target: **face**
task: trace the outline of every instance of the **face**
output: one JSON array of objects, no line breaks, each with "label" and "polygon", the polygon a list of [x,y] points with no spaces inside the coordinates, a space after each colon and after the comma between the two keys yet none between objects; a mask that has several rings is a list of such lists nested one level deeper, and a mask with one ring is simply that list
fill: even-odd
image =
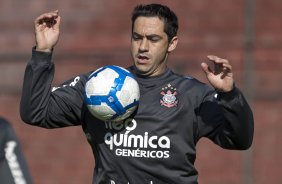
[{"label": "face", "polygon": [[131,52],[136,70],[136,74],[148,77],[155,76],[162,74],[166,70],[167,64],[167,58],[169,53],[176,47],[177,43],[177,37],[175,37],[169,42],[166,34],[164,31],[164,22],[157,17],[138,17],[135,21],[133,27],[131,42]]}]

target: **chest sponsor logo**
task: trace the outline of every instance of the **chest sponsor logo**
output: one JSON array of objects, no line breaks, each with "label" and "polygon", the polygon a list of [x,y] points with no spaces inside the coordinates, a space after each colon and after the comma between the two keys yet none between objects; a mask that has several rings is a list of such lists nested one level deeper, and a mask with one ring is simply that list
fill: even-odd
[{"label": "chest sponsor logo", "polygon": [[177,94],[176,88],[172,87],[171,84],[168,84],[166,87],[162,88],[162,90],[160,94],[162,95],[162,99],[161,97],[160,102],[161,105],[169,108],[177,106],[178,103]]},{"label": "chest sponsor logo", "polygon": [[108,146],[110,150],[114,151],[117,156],[128,157],[156,158],[169,158],[170,154],[170,139],[166,136],[162,136],[152,135],[148,132],[144,132],[144,134],[137,135],[132,133],[131,132],[137,128],[137,121],[133,119],[128,119],[124,122],[106,122],[106,128],[110,130],[120,130],[125,129],[125,132],[121,133],[117,133],[113,134],[112,131],[107,132],[104,137],[104,141]]}]

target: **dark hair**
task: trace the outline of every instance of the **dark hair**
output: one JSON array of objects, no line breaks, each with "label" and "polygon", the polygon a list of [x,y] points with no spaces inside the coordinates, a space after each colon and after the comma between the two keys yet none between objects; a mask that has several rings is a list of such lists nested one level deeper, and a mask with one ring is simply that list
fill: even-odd
[{"label": "dark hair", "polygon": [[132,23],[132,32],[133,30],[134,23],[137,18],[141,16],[146,17],[157,17],[164,21],[164,31],[167,35],[168,36],[168,40],[171,41],[172,38],[177,35],[178,27],[178,19],[174,12],[172,11],[166,6],[159,4],[150,4],[146,5],[138,5],[134,8],[131,19]]}]

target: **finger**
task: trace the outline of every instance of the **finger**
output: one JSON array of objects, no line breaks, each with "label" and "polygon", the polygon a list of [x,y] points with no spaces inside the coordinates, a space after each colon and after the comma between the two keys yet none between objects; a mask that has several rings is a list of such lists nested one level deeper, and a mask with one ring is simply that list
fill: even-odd
[{"label": "finger", "polygon": [[215,63],[222,64],[227,64],[230,62],[226,59],[225,59],[218,57],[214,55],[208,55],[207,58]]},{"label": "finger", "polygon": [[58,17],[58,10],[56,10],[51,12],[50,12],[42,14],[43,15],[38,16],[35,20],[35,25],[39,25],[44,23],[45,22],[44,20],[56,19],[54,18]]},{"label": "finger", "polygon": [[59,26],[61,21],[61,17],[59,16],[57,16],[56,20],[55,18],[56,22],[53,23],[55,23],[53,28],[55,29],[59,29]]},{"label": "finger", "polygon": [[202,64],[201,62],[201,67],[204,72],[208,75],[212,73],[213,73],[211,69],[208,65],[209,64],[207,64],[203,62]]},{"label": "finger", "polygon": [[232,70],[232,66],[228,63],[229,64],[224,64],[222,65],[224,69]]},{"label": "finger", "polygon": [[229,67],[227,68],[231,67],[231,64],[229,63],[224,63],[222,65],[225,67]]},{"label": "finger", "polygon": [[232,72],[232,66],[229,64],[215,63],[214,66],[214,74],[217,74],[215,75],[219,74],[224,73],[226,74]]},{"label": "finger", "polygon": [[56,11],[49,12],[42,14],[35,19],[38,20],[44,18],[49,18],[53,17],[58,16],[59,11],[58,10],[54,10]]}]

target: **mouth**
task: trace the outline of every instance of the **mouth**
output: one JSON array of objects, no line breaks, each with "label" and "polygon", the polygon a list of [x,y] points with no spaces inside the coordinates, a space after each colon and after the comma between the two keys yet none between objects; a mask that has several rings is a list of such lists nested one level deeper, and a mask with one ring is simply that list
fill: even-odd
[{"label": "mouth", "polygon": [[137,55],[137,63],[140,64],[145,64],[149,62],[149,57],[145,55]]}]

